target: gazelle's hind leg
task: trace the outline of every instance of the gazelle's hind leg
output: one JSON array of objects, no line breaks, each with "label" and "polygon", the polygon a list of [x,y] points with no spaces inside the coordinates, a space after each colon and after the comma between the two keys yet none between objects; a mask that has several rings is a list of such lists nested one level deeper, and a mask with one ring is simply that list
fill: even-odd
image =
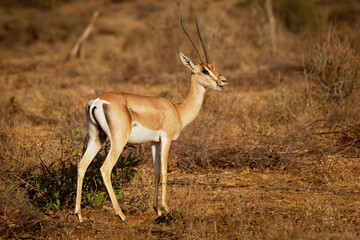
[{"label": "gazelle's hind leg", "polygon": [[100,169],[105,185],[110,196],[111,201],[115,211],[115,214],[121,218],[125,222],[126,218],[121,209],[118,202],[114,191],[112,186],[111,179],[112,170],[118,159],[126,143],[127,139],[128,138],[124,139],[116,140],[111,140],[111,149],[104,163]]},{"label": "gazelle's hind leg", "polygon": [[100,149],[104,142],[106,137],[102,131],[96,126],[88,120],[88,130],[89,138],[88,145],[86,151],[81,160],[78,164],[78,174],[77,185],[76,204],[74,213],[78,215],[79,221],[82,222],[81,209],[81,199],[83,180],[86,171],[89,165],[92,161]]},{"label": "gazelle's hind leg", "polygon": [[[110,139],[111,148],[108,155],[100,169],[105,185],[110,196],[111,201],[115,211],[115,214],[121,218],[125,222],[126,218],[121,209],[118,202],[111,182],[111,178],[112,170],[124,148],[125,144],[126,144],[131,131],[131,118],[127,108],[118,109],[120,108],[113,109],[111,105],[104,105],[105,119],[108,125],[108,135]],[[114,119],[118,120],[115,122],[112,120]]]}]

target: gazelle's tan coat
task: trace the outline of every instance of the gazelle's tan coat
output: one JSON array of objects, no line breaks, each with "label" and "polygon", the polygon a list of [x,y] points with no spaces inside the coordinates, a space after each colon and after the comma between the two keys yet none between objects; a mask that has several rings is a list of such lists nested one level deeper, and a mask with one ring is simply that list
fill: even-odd
[{"label": "gazelle's tan coat", "polygon": [[[158,202],[158,187],[160,179],[160,170],[162,178],[162,205],[167,212],[169,210],[166,201],[167,162],[171,141],[175,140],[179,135],[182,129],[194,120],[200,111],[206,88],[211,88],[222,91],[227,83],[225,78],[216,72],[214,68],[210,62],[202,63],[196,65],[187,57],[180,52],[180,58],[185,66],[189,68],[192,72],[188,94],[182,103],[174,103],[164,98],[159,97],[143,96],[125,93],[108,92],[103,94],[96,99],[88,102],[85,108],[88,128],[89,140],[87,150],[78,165],[78,180],[75,213],[78,214],[79,220],[82,221],[80,208],[83,179],[87,168],[105,141],[107,136],[110,140],[111,148],[107,157],[103,165],[100,170],[113,205],[115,212],[122,220],[126,219],[117,201],[111,182],[111,172],[126,143],[138,143],[151,142],[152,146],[152,153],[154,164],[155,184],[154,203],[154,208],[160,216],[161,213]],[[206,55],[207,60],[209,60],[207,53]]]}]

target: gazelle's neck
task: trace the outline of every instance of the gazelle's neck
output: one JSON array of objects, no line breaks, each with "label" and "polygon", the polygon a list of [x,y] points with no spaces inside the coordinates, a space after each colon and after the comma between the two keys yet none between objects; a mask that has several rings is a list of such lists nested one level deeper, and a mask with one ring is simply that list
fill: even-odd
[{"label": "gazelle's neck", "polygon": [[181,118],[182,125],[182,129],[185,127],[195,119],[199,112],[201,108],[203,101],[205,92],[205,88],[199,84],[197,80],[196,79],[196,75],[192,73],[190,84],[186,98],[182,102],[177,104],[179,113]]}]

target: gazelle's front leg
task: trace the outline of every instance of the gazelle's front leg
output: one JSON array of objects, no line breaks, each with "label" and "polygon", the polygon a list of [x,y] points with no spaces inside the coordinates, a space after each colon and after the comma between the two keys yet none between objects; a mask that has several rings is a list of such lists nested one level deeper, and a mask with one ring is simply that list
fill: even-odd
[{"label": "gazelle's front leg", "polygon": [[166,137],[162,137],[161,140],[161,165],[162,185],[162,206],[163,206],[165,211],[167,212],[169,211],[169,207],[168,207],[166,202],[167,190],[166,191],[167,185],[167,163],[169,151],[171,143],[171,139],[170,139]]},{"label": "gazelle's front leg", "polygon": [[155,183],[154,200],[153,207],[155,211],[156,211],[158,215],[161,215],[161,212],[159,208],[158,201],[158,189],[160,178],[160,143],[152,143],[151,150],[152,150],[152,154],[154,166]]}]

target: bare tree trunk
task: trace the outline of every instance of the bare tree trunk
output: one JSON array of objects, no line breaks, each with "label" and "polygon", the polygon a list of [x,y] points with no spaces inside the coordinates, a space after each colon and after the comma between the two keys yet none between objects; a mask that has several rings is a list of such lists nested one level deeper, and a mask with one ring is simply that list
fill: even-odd
[{"label": "bare tree trunk", "polygon": [[275,19],[273,13],[272,4],[272,0],[266,0],[265,7],[269,23],[269,32],[271,48],[271,53],[274,57],[275,56],[277,52],[276,43],[276,24]]},{"label": "bare tree trunk", "polygon": [[68,54],[65,61],[67,61],[71,60],[75,58],[80,58],[84,57],[84,54],[82,53],[84,48],[84,43],[86,40],[90,35],[94,27],[94,24],[98,17],[100,13],[100,11],[98,10],[94,12],[92,18],[90,22],[83,32],[79,39],[77,40],[75,44],[71,50]]}]

